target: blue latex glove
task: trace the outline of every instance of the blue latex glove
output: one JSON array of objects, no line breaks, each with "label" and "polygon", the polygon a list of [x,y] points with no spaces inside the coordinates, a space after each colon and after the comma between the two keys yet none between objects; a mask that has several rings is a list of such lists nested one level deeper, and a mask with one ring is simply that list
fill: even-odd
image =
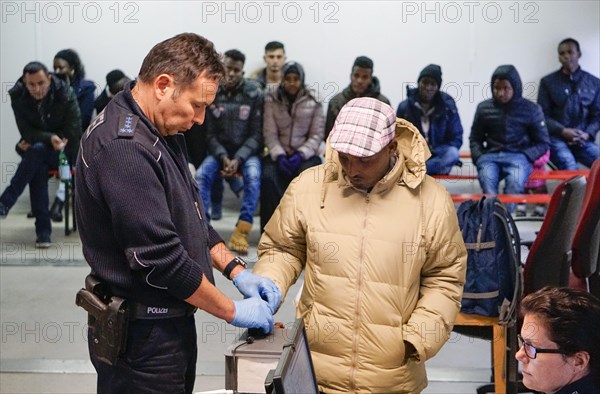
[{"label": "blue latex glove", "polygon": [[258,297],[266,301],[271,309],[271,313],[275,312],[279,306],[282,296],[281,292],[271,279],[266,277],[254,274],[250,270],[246,269],[236,275],[233,279],[233,283],[240,292],[245,298]]},{"label": "blue latex glove", "polygon": [[302,156],[300,152],[295,152],[295,153],[291,155],[288,159],[290,166],[293,170],[292,173],[295,174],[298,170],[303,161]]},{"label": "blue latex glove", "polygon": [[261,328],[265,334],[271,333],[274,329],[274,321],[272,313],[268,304],[258,297],[253,297],[234,301],[235,309],[236,309],[234,319],[229,323],[237,327],[248,328]]},{"label": "blue latex glove", "polygon": [[289,177],[293,176],[293,169],[287,157],[287,156],[282,154],[277,157],[277,162],[279,170],[285,175]]}]

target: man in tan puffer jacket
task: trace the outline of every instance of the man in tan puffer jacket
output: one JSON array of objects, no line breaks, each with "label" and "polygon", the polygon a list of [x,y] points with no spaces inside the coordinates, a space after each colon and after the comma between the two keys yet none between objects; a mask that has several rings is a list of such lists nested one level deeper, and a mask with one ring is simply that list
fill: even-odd
[{"label": "man in tan puffer jacket", "polygon": [[435,355],[447,340],[460,305],[466,270],[466,253],[453,204],[447,190],[426,174],[425,161],[430,155],[427,145],[417,129],[407,121],[396,118],[392,107],[373,98],[357,98],[342,108],[329,138],[326,163],[306,170],[291,183],[274,215],[267,225],[259,244],[259,260],[253,272],[272,279],[284,295],[304,269],[304,286],[298,307],[298,315],[304,318],[320,390],[327,392],[381,392],[418,393],[427,386],[424,362]]}]

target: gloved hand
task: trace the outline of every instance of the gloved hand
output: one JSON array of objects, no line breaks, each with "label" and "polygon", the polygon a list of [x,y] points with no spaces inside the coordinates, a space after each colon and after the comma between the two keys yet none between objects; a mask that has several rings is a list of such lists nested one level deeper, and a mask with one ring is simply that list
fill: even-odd
[{"label": "gloved hand", "polygon": [[292,168],[288,159],[287,156],[282,154],[277,157],[277,162],[279,170],[285,175],[289,177],[293,176],[293,168]]},{"label": "gloved hand", "polygon": [[246,269],[236,275],[233,279],[233,283],[240,292],[245,298],[258,297],[266,301],[271,309],[271,313],[274,313],[277,309],[281,301],[282,295],[278,287],[274,284],[272,280],[266,277],[254,274],[250,270]]},{"label": "gloved hand", "polygon": [[235,310],[236,308],[234,319],[229,323],[237,327],[248,328],[261,328],[265,334],[271,333],[274,329],[274,321],[272,313],[268,304],[264,301],[257,297],[253,297],[234,301]]},{"label": "gloved hand", "polygon": [[301,164],[302,164],[302,156],[300,152],[295,152],[295,153],[291,155],[288,159],[289,164],[291,169],[292,169],[292,174],[295,174],[298,170],[299,169]]}]

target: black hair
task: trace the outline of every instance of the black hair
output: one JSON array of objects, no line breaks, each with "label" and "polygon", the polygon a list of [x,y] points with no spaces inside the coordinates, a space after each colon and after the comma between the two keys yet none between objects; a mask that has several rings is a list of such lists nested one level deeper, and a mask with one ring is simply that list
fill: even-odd
[{"label": "black hair", "polygon": [[54,58],[59,58],[65,60],[74,71],[73,80],[79,80],[85,78],[85,70],[80,58],[78,54],[75,50],[71,49],[65,49],[60,51],[56,54]]},{"label": "black hair", "polygon": [[224,57],[226,57],[230,58],[235,61],[241,61],[244,65],[246,59],[245,55],[240,51],[236,49],[232,49],[230,50],[229,50],[224,53]]},{"label": "black hair", "polygon": [[42,63],[38,61],[32,61],[25,65],[23,69],[23,76],[26,74],[34,74],[42,70],[43,70],[45,74],[49,74],[47,67]]},{"label": "black hair", "polygon": [[355,60],[353,64],[353,68],[355,67],[364,68],[368,69],[373,70],[374,65],[372,60],[368,57],[364,56],[360,56],[355,59]]},{"label": "black hair", "polygon": [[560,42],[558,46],[560,47],[561,45],[571,43],[575,45],[577,49],[578,53],[580,53],[581,55],[580,45],[578,41],[574,39],[569,37],[569,38],[564,39]]},{"label": "black hair", "polygon": [[268,42],[265,47],[265,52],[272,51],[279,49],[281,49],[285,52],[284,44],[278,41],[270,41],[272,42]]}]

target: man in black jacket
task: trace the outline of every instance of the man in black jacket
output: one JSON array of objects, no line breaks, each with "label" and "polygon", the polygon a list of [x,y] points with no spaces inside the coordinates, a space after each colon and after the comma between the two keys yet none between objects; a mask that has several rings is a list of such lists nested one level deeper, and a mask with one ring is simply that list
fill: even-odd
[{"label": "man in black jacket", "polygon": [[48,248],[51,243],[51,229],[48,188],[48,170],[58,165],[58,152],[64,149],[72,164],[76,155],[81,127],[81,116],[76,96],[68,84],[48,72],[46,66],[38,62],[30,62],[25,66],[22,76],[9,92],[16,121],[21,137],[16,149],[22,159],[9,185],[0,197],[0,217],[5,217],[24,190],[25,186],[29,183],[32,212],[36,220],[36,248]]},{"label": "man in black jacket", "polygon": [[[93,274],[110,294],[126,300],[129,320],[126,326],[126,343],[115,364],[106,363],[100,355],[103,325],[89,324],[90,359],[98,372],[97,393],[191,393],[194,387],[197,353],[197,338],[193,313],[199,308],[238,327],[262,328],[267,333],[273,330],[273,313],[279,305],[281,294],[270,280],[253,274],[244,269],[245,263],[228,251],[219,235],[207,222],[196,184],[188,169],[183,132],[204,121],[205,111],[215,98],[219,80],[225,71],[211,41],[192,33],[184,33],[155,45],[143,61],[137,80],[127,85],[92,123],[82,138],[76,174],[83,181],[76,182],[76,212],[84,254]],[[214,286],[213,267],[224,274],[248,298],[233,301]]]}]

